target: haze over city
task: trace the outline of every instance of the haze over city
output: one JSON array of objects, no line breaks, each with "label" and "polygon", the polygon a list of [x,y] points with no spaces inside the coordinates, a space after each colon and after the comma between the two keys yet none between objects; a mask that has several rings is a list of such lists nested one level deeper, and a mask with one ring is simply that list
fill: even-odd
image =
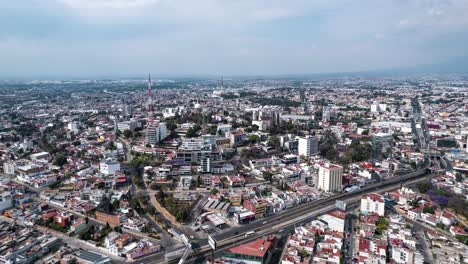
[{"label": "haze over city", "polygon": [[425,0],[359,1],[297,0],[293,1],[259,0],[226,1],[208,0],[193,1],[145,0],[27,0],[23,1],[2,1],[0,21],[0,77],[7,78],[46,77],[129,77],[140,76],[144,72],[152,72],[161,76],[200,75],[262,75],[305,74],[405,69],[429,65],[447,64],[454,61],[454,70],[468,68],[464,59],[468,56],[468,20],[466,13],[468,2],[463,0]]},{"label": "haze over city", "polygon": [[454,0],[135,0],[0,0],[0,264],[381,264],[468,264],[468,1]]}]

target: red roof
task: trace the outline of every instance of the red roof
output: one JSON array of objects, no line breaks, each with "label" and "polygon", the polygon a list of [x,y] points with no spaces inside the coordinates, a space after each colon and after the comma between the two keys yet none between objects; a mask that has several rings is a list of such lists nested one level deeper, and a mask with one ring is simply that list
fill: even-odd
[{"label": "red roof", "polygon": [[381,202],[379,203],[384,203],[384,199],[382,195],[374,193],[370,193],[370,194],[363,195],[362,198],[363,199],[368,199],[368,198],[374,201]]},{"label": "red roof", "polygon": [[250,256],[254,256],[263,258],[267,252],[271,245],[271,243],[272,242],[261,239],[259,239],[255,240],[255,241],[240,245],[240,246],[233,247],[227,250],[229,252],[242,255]]},{"label": "red roof", "polygon": [[336,211],[333,211],[329,213],[328,214],[328,215],[344,220],[345,218],[345,214],[344,212],[339,210],[334,210]]}]

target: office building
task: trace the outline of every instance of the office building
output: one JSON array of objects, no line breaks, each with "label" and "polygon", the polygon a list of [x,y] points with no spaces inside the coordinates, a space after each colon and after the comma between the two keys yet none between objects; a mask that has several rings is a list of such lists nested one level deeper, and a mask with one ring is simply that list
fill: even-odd
[{"label": "office building", "polygon": [[308,157],[314,155],[316,155],[318,152],[318,140],[316,137],[312,137],[308,136],[310,137],[300,138],[299,137],[298,146],[298,153],[300,156],[304,156]]},{"label": "office building", "polygon": [[340,165],[325,163],[327,164],[320,165],[319,168],[319,173],[318,188],[324,191],[329,192],[338,192],[342,190],[342,183],[343,167],[339,166]]},{"label": "office building", "polygon": [[122,121],[117,123],[117,129],[121,131],[122,132],[126,130],[132,131],[133,132],[138,126],[138,122],[133,120],[128,120],[130,121]]},{"label": "office building", "polygon": [[167,137],[167,132],[166,123],[160,123],[158,124],[150,124],[147,129],[146,132],[146,144],[148,144],[152,146],[156,145]]}]

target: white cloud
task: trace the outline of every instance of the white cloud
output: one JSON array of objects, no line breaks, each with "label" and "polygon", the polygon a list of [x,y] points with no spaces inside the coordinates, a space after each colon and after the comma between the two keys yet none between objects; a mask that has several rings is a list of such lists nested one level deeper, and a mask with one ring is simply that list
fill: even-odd
[{"label": "white cloud", "polygon": [[89,9],[114,9],[137,8],[143,8],[152,5],[156,4],[160,0],[59,0],[66,5],[72,8],[80,9],[84,10]]}]

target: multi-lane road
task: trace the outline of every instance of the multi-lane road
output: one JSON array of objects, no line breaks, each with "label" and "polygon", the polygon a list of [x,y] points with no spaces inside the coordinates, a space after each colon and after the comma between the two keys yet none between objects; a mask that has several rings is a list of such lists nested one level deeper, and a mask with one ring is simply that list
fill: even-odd
[{"label": "multi-lane road", "polygon": [[[423,168],[411,173],[397,177],[381,182],[369,185],[355,192],[335,195],[325,199],[302,204],[288,210],[280,212],[274,215],[236,228],[232,228],[214,236],[220,247],[219,251],[240,241],[245,244],[246,239],[252,239],[261,236],[278,233],[281,229],[285,230],[290,229],[295,225],[307,222],[321,214],[334,209],[335,201],[342,200],[351,203],[359,200],[362,195],[367,193],[376,192],[382,193],[399,188],[403,182],[409,184],[425,180],[426,170],[431,163],[427,159],[426,164]],[[191,241],[194,252],[186,261],[186,263],[197,263],[197,260],[208,257],[211,251],[207,239]],[[244,237],[246,232],[255,231],[255,236]],[[170,263],[178,263],[178,258],[169,262]]]}]

